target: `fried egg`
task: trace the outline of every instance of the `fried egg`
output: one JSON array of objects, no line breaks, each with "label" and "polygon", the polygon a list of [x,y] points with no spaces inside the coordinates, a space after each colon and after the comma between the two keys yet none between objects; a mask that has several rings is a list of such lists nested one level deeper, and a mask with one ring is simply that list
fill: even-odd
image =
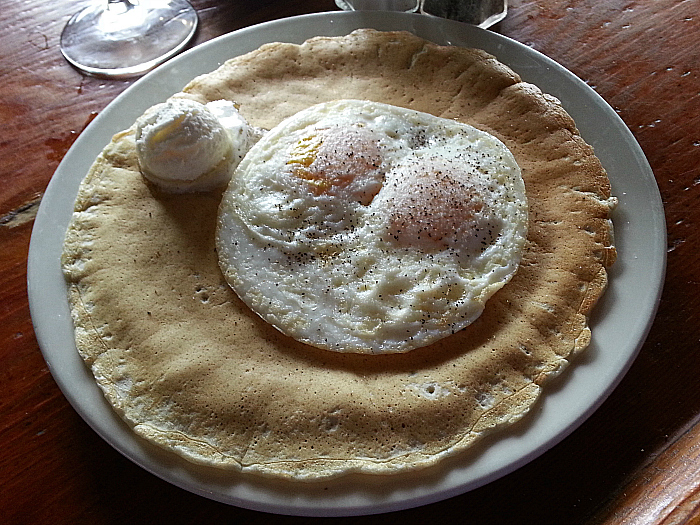
[{"label": "fried egg", "polygon": [[479,317],[488,299],[511,279],[517,269],[526,240],[528,209],[524,183],[516,160],[504,144],[495,137],[466,124],[407,109],[369,101],[341,100],[312,106],[284,120],[252,147],[234,173],[220,205],[217,229],[219,263],[228,283],[251,309],[282,332],[302,342],[331,351],[375,354],[404,352],[430,344],[463,329]]}]

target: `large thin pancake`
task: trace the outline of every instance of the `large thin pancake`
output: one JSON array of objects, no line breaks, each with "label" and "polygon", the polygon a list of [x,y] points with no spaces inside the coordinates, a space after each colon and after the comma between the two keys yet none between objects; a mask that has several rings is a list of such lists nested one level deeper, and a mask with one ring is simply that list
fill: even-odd
[{"label": "large thin pancake", "polygon": [[132,129],[116,135],[96,161],[79,192],[74,216],[65,240],[64,265],[76,329],[77,347],[113,406],[140,435],[199,463],[309,481],[356,471],[387,474],[429,465],[468,447],[487,432],[520,419],[536,401],[546,380],[560,372],[591,340],[586,318],[606,286],[606,268],[616,257],[611,237],[609,181],[599,162],[559,103],[483,52],[433,45],[407,33],[382,33],[364,29],[346,37],[313,39],[302,45],[272,44],[227,63],[215,72],[196,79],[180,95],[204,101],[226,98],[240,103],[240,109],[253,125],[270,128],[285,117],[314,103],[339,98],[371,99],[465,121],[497,136],[511,149],[522,169],[530,206],[529,238],[521,265],[513,280],[488,302],[484,314],[467,329],[428,347],[401,354],[379,356],[333,353],[300,344],[279,333],[246,308],[224,281],[217,264],[214,235],[220,193],[173,195],[160,194],[145,183],[138,169]]}]

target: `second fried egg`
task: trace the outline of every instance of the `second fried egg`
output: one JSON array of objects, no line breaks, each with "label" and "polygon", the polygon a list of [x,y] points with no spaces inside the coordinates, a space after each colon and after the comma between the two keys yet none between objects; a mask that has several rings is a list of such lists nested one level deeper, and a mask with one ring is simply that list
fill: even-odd
[{"label": "second fried egg", "polygon": [[406,109],[368,101],[341,100],[317,105],[293,115],[268,132],[245,156],[220,203],[217,243],[220,265],[229,284],[249,307],[282,332],[302,342],[333,351],[361,353],[405,352],[431,343],[464,328],[479,317],[487,300],[511,279],[517,269],[527,235],[527,200],[521,172],[510,150],[494,136],[465,124]]}]

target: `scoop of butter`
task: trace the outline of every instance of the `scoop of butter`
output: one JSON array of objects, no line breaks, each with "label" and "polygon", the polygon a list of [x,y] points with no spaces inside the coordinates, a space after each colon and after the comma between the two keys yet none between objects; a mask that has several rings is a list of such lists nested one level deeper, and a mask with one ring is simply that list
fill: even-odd
[{"label": "scoop of butter", "polygon": [[187,99],[175,99],[151,107],[136,121],[135,140],[140,169],[144,177],[162,189],[172,192],[207,191],[224,184],[230,179],[231,174],[250,147],[256,142],[260,135],[260,131],[252,128],[239,113],[232,102],[223,100],[203,104]]}]

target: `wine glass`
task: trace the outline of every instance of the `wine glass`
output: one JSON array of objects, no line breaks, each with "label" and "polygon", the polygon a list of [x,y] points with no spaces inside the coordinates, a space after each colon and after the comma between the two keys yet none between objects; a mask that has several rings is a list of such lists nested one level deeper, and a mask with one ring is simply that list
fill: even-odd
[{"label": "wine glass", "polygon": [[198,18],[195,9],[185,0],[102,0],[95,5],[86,8],[72,16],[63,30],[60,41],[60,48],[63,55],[72,65],[90,75],[106,77],[129,77],[144,74],[181,51],[192,38],[197,28]]}]

